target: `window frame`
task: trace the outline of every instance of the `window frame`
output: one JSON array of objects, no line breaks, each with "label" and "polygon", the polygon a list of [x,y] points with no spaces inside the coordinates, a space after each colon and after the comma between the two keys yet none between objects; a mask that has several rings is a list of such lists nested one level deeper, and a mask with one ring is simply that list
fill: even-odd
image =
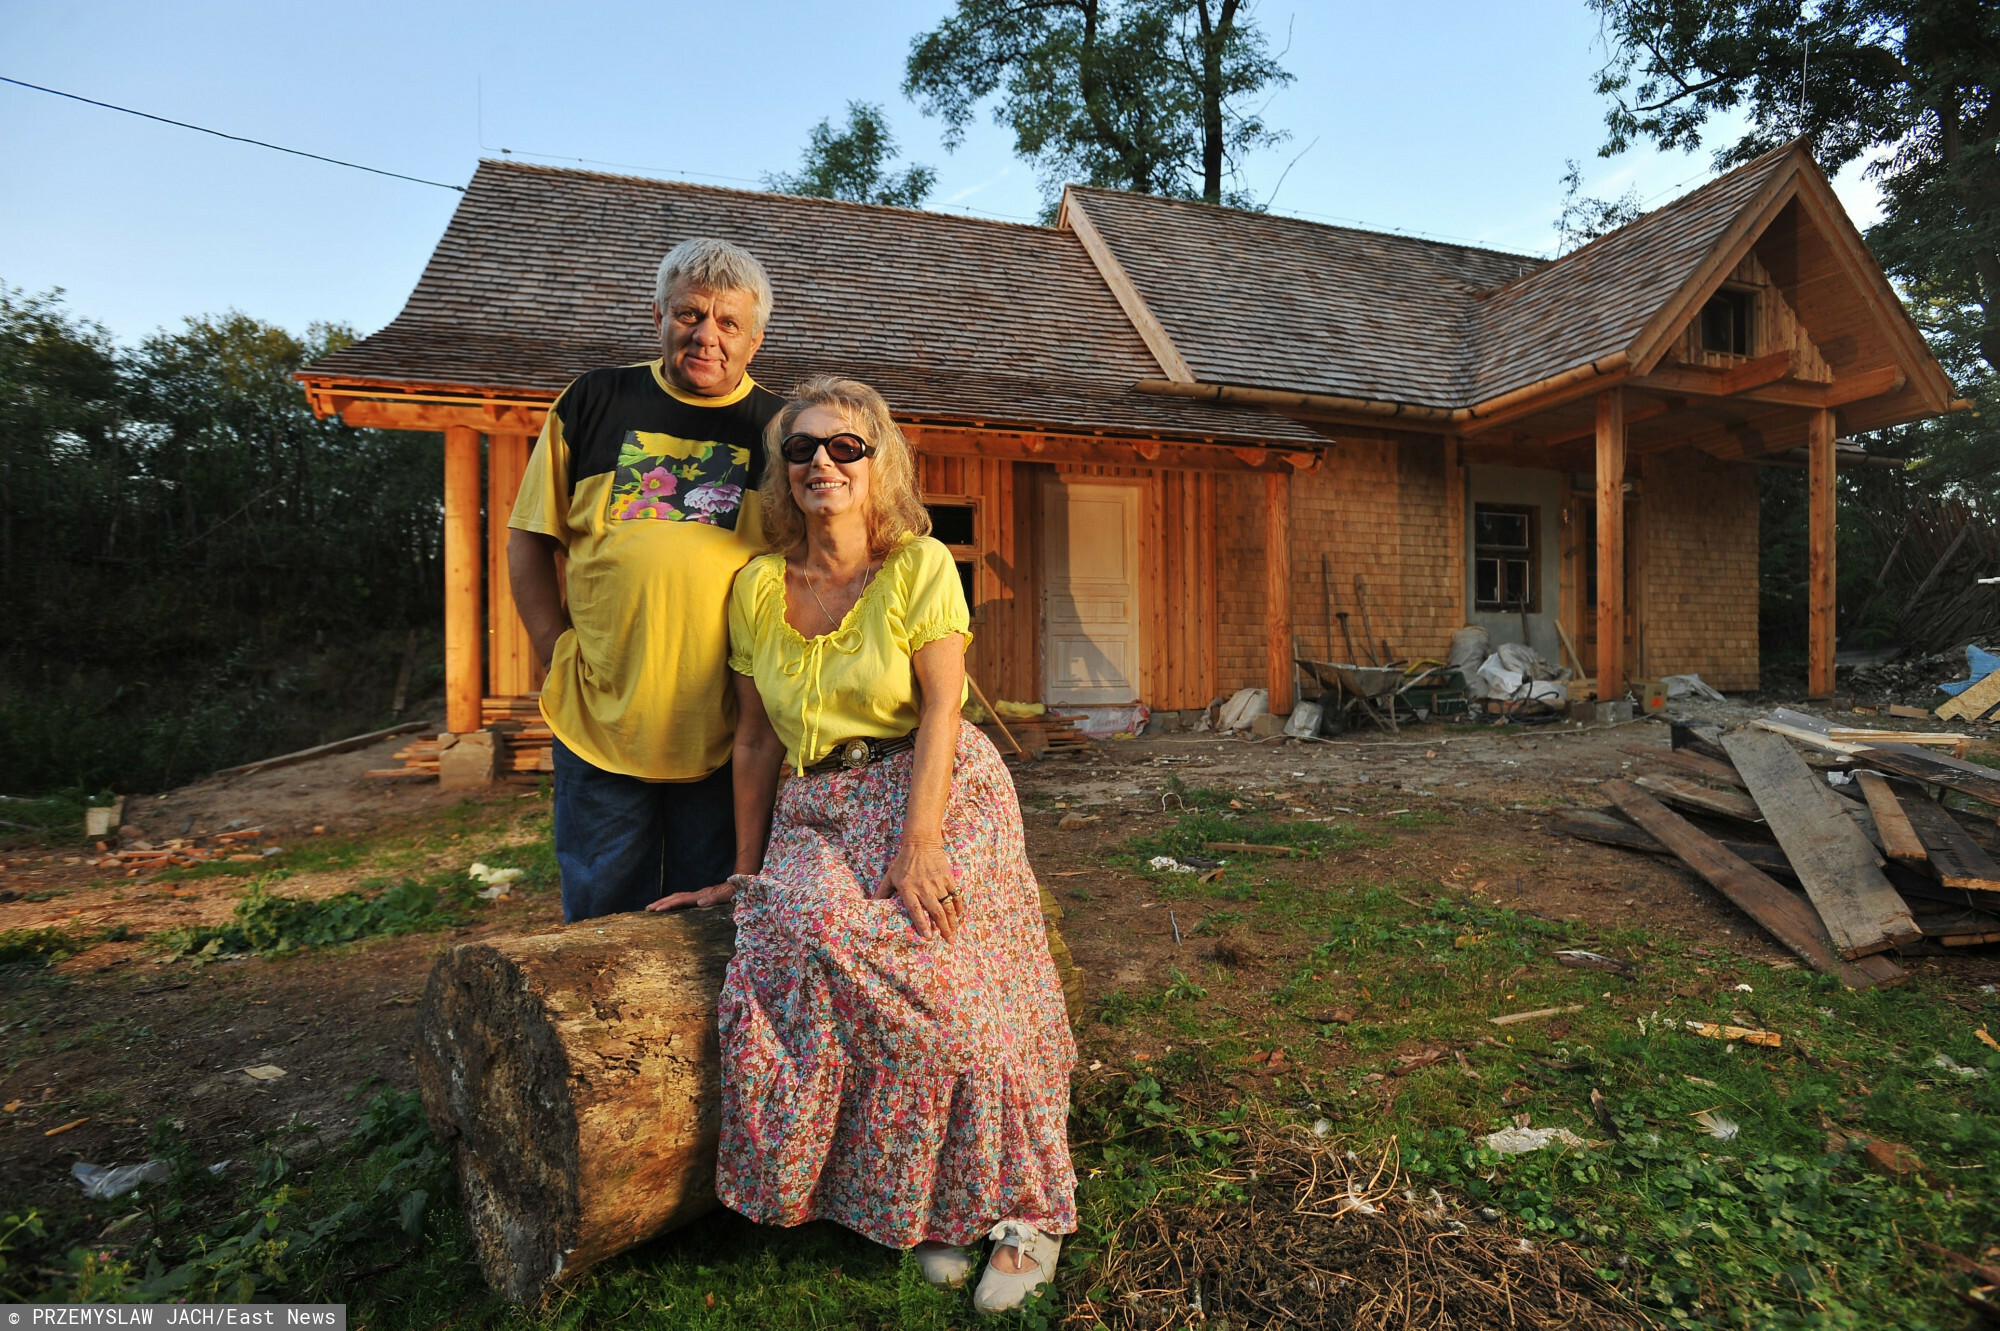
[{"label": "window frame", "polygon": [[[1503,562],[1497,573],[1495,587],[1498,591],[1505,587],[1504,566],[1507,561],[1520,561],[1525,550],[1526,576],[1526,613],[1541,614],[1541,560],[1542,542],[1540,506],[1531,504],[1474,502],[1472,514],[1472,596],[1475,613],[1519,613],[1523,607],[1517,602],[1480,599],[1479,564],[1489,557]],[[1478,538],[1481,513],[1522,517],[1525,523],[1527,542],[1525,547],[1480,543]]]},{"label": "window frame", "polygon": [[[1701,354],[1738,357],[1746,360],[1755,356],[1758,336],[1757,317],[1758,292],[1751,288],[1725,285],[1719,288],[1702,306],[1696,318],[1696,344]],[[1712,346],[1709,341],[1710,312],[1720,302],[1726,302],[1731,310],[1730,323],[1732,341],[1739,330],[1742,335],[1740,348]]]},{"label": "window frame", "polygon": [[981,590],[984,559],[983,535],[984,531],[982,497],[974,495],[924,493],[919,498],[928,511],[935,507],[955,507],[971,509],[974,540],[973,544],[951,543],[938,538],[951,554],[955,566],[970,566],[969,578],[961,568],[961,581],[967,585],[968,610],[976,623],[981,617],[981,600],[978,594]]}]

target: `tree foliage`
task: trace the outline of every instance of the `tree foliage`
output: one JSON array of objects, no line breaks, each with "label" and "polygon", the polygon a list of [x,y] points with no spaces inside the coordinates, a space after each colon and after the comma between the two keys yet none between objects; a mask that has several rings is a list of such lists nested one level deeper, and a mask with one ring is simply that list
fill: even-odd
[{"label": "tree foliage", "polygon": [[1643,138],[1667,147],[1696,148],[1711,117],[1736,111],[1748,116],[1749,129],[1718,155],[1723,162],[1742,161],[1801,135],[1829,173],[1865,157],[1884,192],[1885,218],[1869,235],[1870,244],[1931,320],[1942,351],[1977,354],[1986,373],[2000,369],[2000,8],[1979,0],[1590,0],[1605,21],[1613,51],[1597,82],[1610,97],[1608,153]]},{"label": "tree foliage", "polygon": [[764,175],[765,188],[781,193],[911,208],[920,207],[935,185],[937,172],[931,167],[916,163],[893,175],[885,168],[900,155],[881,106],[852,100],[848,103],[846,127],[835,131],[830,119],[823,119],[811,132],[799,171]]},{"label": "tree foliage", "polygon": [[312,416],[292,372],[352,337],[345,329],[317,325],[302,339],[238,313],[197,319],[122,350],[99,325],[72,316],[55,293],[32,297],[0,287],[0,785],[19,792],[68,786],[149,788],[320,737],[319,728],[385,713],[407,629],[432,626],[440,610],[441,457],[434,436],[356,430]]},{"label": "tree foliage", "polygon": [[953,12],[935,28],[913,40],[903,90],[924,112],[944,120],[946,148],[956,148],[981,104],[992,98],[994,121],[1014,133],[1017,152],[1034,164],[1050,209],[1068,181],[1241,206],[1256,206],[1242,183],[1243,158],[1289,137],[1266,123],[1254,99],[1291,82],[1243,0],[959,0]]},{"label": "tree foliage", "polygon": [[1581,167],[1575,159],[1568,159],[1561,183],[1564,189],[1563,204],[1555,224],[1559,253],[1569,252],[1635,220],[1643,213],[1643,203],[1636,188],[1629,189],[1617,199],[1611,200],[1583,195]]}]

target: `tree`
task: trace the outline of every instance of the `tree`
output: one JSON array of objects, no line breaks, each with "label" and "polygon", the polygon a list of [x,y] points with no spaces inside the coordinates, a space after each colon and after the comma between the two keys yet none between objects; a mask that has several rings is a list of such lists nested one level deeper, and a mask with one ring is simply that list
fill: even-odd
[{"label": "tree", "polygon": [[1607,155],[1643,137],[1666,147],[1696,148],[1710,118],[1723,112],[1747,111],[1751,127],[1717,157],[1724,163],[1746,160],[1793,137],[1804,136],[1829,172],[1868,155],[1885,194],[1885,218],[1869,235],[1871,245],[1908,292],[1948,357],[1956,345],[1983,359],[1985,375],[2000,370],[2000,98],[2000,6],[1981,0],[1589,0],[1605,21],[1612,53],[1598,77],[1599,91],[1612,97]]},{"label": "tree", "polygon": [[1568,159],[1562,182],[1564,189],[1563,204],[1555,225],[1559,253],[1566,253],[1620,228],[1637,219],[1643,212],[1643,201],[1635,187],[1613,201],[1581,194],[1582,182],[1580,165],[1575,159]]},{"label": "tree", "polygon": [[762,180],[767,189],[782,193],[912,208],[920,207],[935,185],[936,171],[927,165],[913,164],[898,174],[886,174],[885,165],[900,155],[881,106],[857,101],[848,102],[846,128],[837,132],[827,118],[812,129],[799,172],[788,174],[766,174]]},{"label": "tree", "polygon": [[936,28],[913,40],[903,92],[945,123],[946,150],[956,149],[981,102],[995,96],[994,122],[1014,131],[1016,151],[1034,164],[1051,211],[1064,183],[1071,181],[1237,206],[1256,206],[1241,183],[1243,156],[1288,138],[1243,103],[1292,79],[1271,53],[1244,0],[958,0],[955,11]]}]

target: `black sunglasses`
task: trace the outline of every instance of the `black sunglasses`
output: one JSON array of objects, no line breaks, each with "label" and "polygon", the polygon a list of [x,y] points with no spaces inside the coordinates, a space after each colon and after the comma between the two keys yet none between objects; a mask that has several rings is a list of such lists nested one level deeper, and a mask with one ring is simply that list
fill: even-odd
[{"label": "black sunglasses", "polygon": [[780,452],[784,459],[790,464],[807,464],[812,462],[818,450],[824,446],[830,459],[836,463],[847,464],[875,455],[877,449],[857,435],[850,433],[839,433],[823,439],[801,431],[785,436],[780,445]]}]

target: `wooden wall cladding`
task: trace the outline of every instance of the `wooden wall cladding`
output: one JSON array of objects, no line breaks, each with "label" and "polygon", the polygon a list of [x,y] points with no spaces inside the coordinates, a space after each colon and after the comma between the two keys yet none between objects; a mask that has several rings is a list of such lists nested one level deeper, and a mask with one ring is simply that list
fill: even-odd
[{"label": "wooden wall cladding", "polygon": [[[1216,554],[1217,473],[1098,465],[1055,465],[919,453],[919,481],[926,496],[958,496],[978,500],[982,548],[974,595],[974,639],[967,662],[989,697],[1036,701],[1042,694],[1039,522],[1035,497],[1042,472],[1131,483],[1140,489],[1141,696],[1151,707],[1169,709],[1205,707],[1214,695],[1217,669]],[[1262,486],[1261,477],[1245,476],[1253,486]]]},{"label": "wooden wall cladding", "polygon": [[1722,690],[1753,690],[1759,687],[1759,502],[1755,466],[1716,460],[1700,450],[1685,448],[1647,455],[1641,463],[1640,495],[1633,514],[1642,530],[1639,664],[1648,676],[1698,672],[1709,685]]},{"label": "wooden wall cladding", "polygon": [[522,695],[539,690],[545,675],[512,600],[507,554],[508,523],[534,441],[529,435],[488,435],[487,446],[487,532],[486,687],[488,696],[505,697]]}]

